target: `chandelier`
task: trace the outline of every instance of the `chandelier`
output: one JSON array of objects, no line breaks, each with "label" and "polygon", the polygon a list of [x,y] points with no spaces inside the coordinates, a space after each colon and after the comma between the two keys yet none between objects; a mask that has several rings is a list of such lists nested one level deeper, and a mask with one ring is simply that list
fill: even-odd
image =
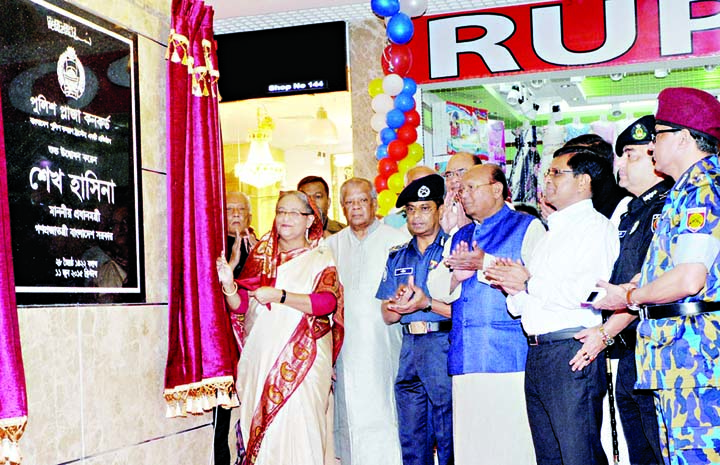
[{"label": "chandelier", "polygon": [[264,110],[259,108],[257,112],[258,124],[257,129],[251,132],[249,138],[250,144],[246,163],[241,163],[239,159],[240,155],[238,150],[238,162],[235,166],[235,175],[239,178],[241,182],[252,185],[258,188],[266,187],[275,184],[283,179],[285,175],[285,168],[283,164],[277,162],[273,159],[270,147],[271,135],[274,128],[274,123]]}]

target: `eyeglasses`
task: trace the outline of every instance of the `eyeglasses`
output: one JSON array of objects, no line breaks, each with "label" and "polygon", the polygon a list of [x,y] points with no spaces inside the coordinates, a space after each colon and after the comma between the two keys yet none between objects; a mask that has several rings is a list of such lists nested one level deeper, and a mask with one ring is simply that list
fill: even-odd
[{"label": "eyeglasses", "polygon": [[655,143],[657,138],[657,135],[664,133],[672,133],[682,131],[682,128],[669,128],[671,129],[667,129],[655,130],[655,131],[651,136],[651,140],[654,144]]},{"label": "eyeglasses", "polygon": [[423,216],[429,215],[435,211],[435,208],[431,205],[411,206],[409,205],[405,207],[405,211],[406,215],[414,215],[419,214]]},{"label": "eyeglasses", "polygon": [[461,178],[467,171],[467,169],[465,168],[461,168],[456,170],[450,171],[445,171],[442,176],[446,179],[449,179],[453,177]]},{"label": "eyeglasses", "polygon": [[310,216],[314,213],[308,213],[295,210],[276,210],[275,214],[277,219],[283,216],[286,216],[293,220],[298,220],[302,216]]},{"label": "eyeglasses", "polygon": [[554,178],[559,176],[563,174],[574,174],[574,171],[570,169],[561,169],[551,168],[547,170],[546,170],[544,174],[546,178],[550,177]]},{"label": "eyeglasses", "polygon": [[497,181],[487,183],[479,184],[467,184],[461,187],[458,192],[461,195],[465,192],[471,193],[475,191],[480,187],[489,186],[497,183]]}]

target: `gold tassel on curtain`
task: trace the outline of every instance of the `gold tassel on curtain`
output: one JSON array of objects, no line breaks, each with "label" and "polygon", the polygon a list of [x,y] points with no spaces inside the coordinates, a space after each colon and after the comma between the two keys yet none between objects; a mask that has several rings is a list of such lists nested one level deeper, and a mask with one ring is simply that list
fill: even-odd
[{"label": "gold tassel on curtain", "polygon": [[166,417],[185,417],[188,413],[197,415],[216,407],[233,408],[240,405],[236,394],[233,377],[228,376],[208,379],[201,382],[183,386],[179,386],[172,390],[165,390],[164,396],[166,403]]},{"label": "gold tassel on curtain", "polygon": [[4,419],[0,420],[0,461],[6,465],[13,465],[20,464],[22,460],[19,449],[18,443],[25,430],[27,421],[27,417],[20,417],[22,418]]}]

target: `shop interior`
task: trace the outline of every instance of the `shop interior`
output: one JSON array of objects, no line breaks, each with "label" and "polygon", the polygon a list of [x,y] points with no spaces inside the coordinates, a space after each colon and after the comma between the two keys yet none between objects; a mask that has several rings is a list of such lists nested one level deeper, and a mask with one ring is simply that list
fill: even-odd
[{"label": "shop interior", "polygon": [[[679,60],[660,64],[620,69],[608,68],[589,68],[586,74],[549,73],[545,75],[517,75],[475,82],[467,81],[422,86],[422,109],[425,158],[424,163],[442,171],[450,153],[476,148],[476,153],[487,161],[506,164],[506,173],[511,184],[522,182],[518,177],[529,175],[522,167],[523,162],[538,156],[542,165],[534,171],[536,184],[542,187],[542,174],[549,164],[553,152],[566,141],[581,134],[596,133],[613,145],[618,134],[639,117],[656,112],[656,96],[665,87],[686,86],[700,88],[712,93],[720,93],[720,70],[712,60],[691,62]],[[533,205],[524,198],[515,198],[515,192],[512,200]]]},{"label": "shop interior", "polygon": [[220,119],[224,145],[225,177],[227,190],[238,190],[249,195],[253,211],[252,226],[256,231],[265,232],[271,227],[274,216],[274,207],[279,190],[293,190],[304,176],[314,175],[323,177],[332,188],[329,216],[334,220],[344,221],[338,200],[339,196],[338,188],[344,180],[352,177],[352,129],[350,92],[345,91],[233,101],[220,104]]},{"label": "shop interior", "polygon": [[[638,117],[655,112],[657,94],[665,87],[689,86],[720,93],[720,69],[709,60],[691,64],[678,60],[653,69],[627,69],[591,68],[585,75],[557,73],[462,81],[421,86],[416,99],[422,102],[424,163],[442,171],[450,153],[473,147],[483,159],[506,165],[506,173],[511,182],[517,182],[519,161],[535,150],[541,159],[541,167],[536,172],[539,184],[553,151],[570,138],[585,133],[597,133],[613,144],[618,134]],[[235,101],[220,104],[220,117],[224,148],[226,183],[229,189],[239,189],[251,197],[254,229],[266,231],[272,223],[272,208],[280,190],[294,189],[298,181],[308,175],[322,176],[332,186],[330,218],[343,222],[338,189],[342,182],[353,175],[351,92],[333,92]],[[457,147],[448,147],[453,124],[451,108],[464,108],[466,118],[475,109],[484,110],[479,120],[454,133]]]}]

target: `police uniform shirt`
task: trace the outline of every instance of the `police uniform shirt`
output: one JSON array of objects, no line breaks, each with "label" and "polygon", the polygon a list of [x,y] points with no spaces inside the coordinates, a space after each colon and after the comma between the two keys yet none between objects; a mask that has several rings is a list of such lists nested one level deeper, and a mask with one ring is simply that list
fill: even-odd
[{"label": "police uniform shirt", "polygon": [[[376,299],[387,300],[392,298],[401,284],[407,284],[409,276],[414,276],[414,284],[421,288],[426,295],[431,297],[427,287],[427,279],[429,272],[441,263],[445,242],[449,240],[449,236],[441,230],[433,242],[426,248],[425,253],[421,254],[417,247],[417,238],[413,237],[408,243],[391,249],[387,261],[384,275],[376,294]],[[401,317],[401,323],[408,323],[412,321],[439,321],[448,319],[443,316],[433,312],[418,311]]]},{"label": "police uniform shirt", "polygon": [[620,242],[620,255],[615,263],[610,282],[614,284],[628,283],[640,271],[657,225],[670,188],[672,188],[673,181],[668,179],[657,184],[641,195],[632,199],[629,204],[627,212],[622,216],[618,229]]},{"label": "police uniform shirt", "polygon": [[[705,287],[696,294],[683,298],[678,302],[719,301],[720,273],[720,169],[717,155],[713,155],[700,160],[685,172],[670,191],[642,269],[640,286],[650,283],[682,263],[703,263],[708,269]],[[638,326],[638,342],[636,355],[638,370],[636,389],[687,389],[711,386],[720,388],[720,362],[713,351],[717,352],[717,341],[720,334],[720,312],[712,312],[691,317],[679,318],[643,319]]]},{"label": "police uniform shirt", "polygon": [[[665,179],[641,195],[632,199],[629,204],[627,212],[622,216],[619,226],[620,254],[614,265],[613,272],[609,282],[615,284],[621,284],[630,282],[634,276],[639,273],[651,242],[669,191],[672,187],[674,182],[670,179]],[[636,329],[639,321],[634,319],[620,334],[620,340],[626,343],[630,349],[634,346]]]}]

